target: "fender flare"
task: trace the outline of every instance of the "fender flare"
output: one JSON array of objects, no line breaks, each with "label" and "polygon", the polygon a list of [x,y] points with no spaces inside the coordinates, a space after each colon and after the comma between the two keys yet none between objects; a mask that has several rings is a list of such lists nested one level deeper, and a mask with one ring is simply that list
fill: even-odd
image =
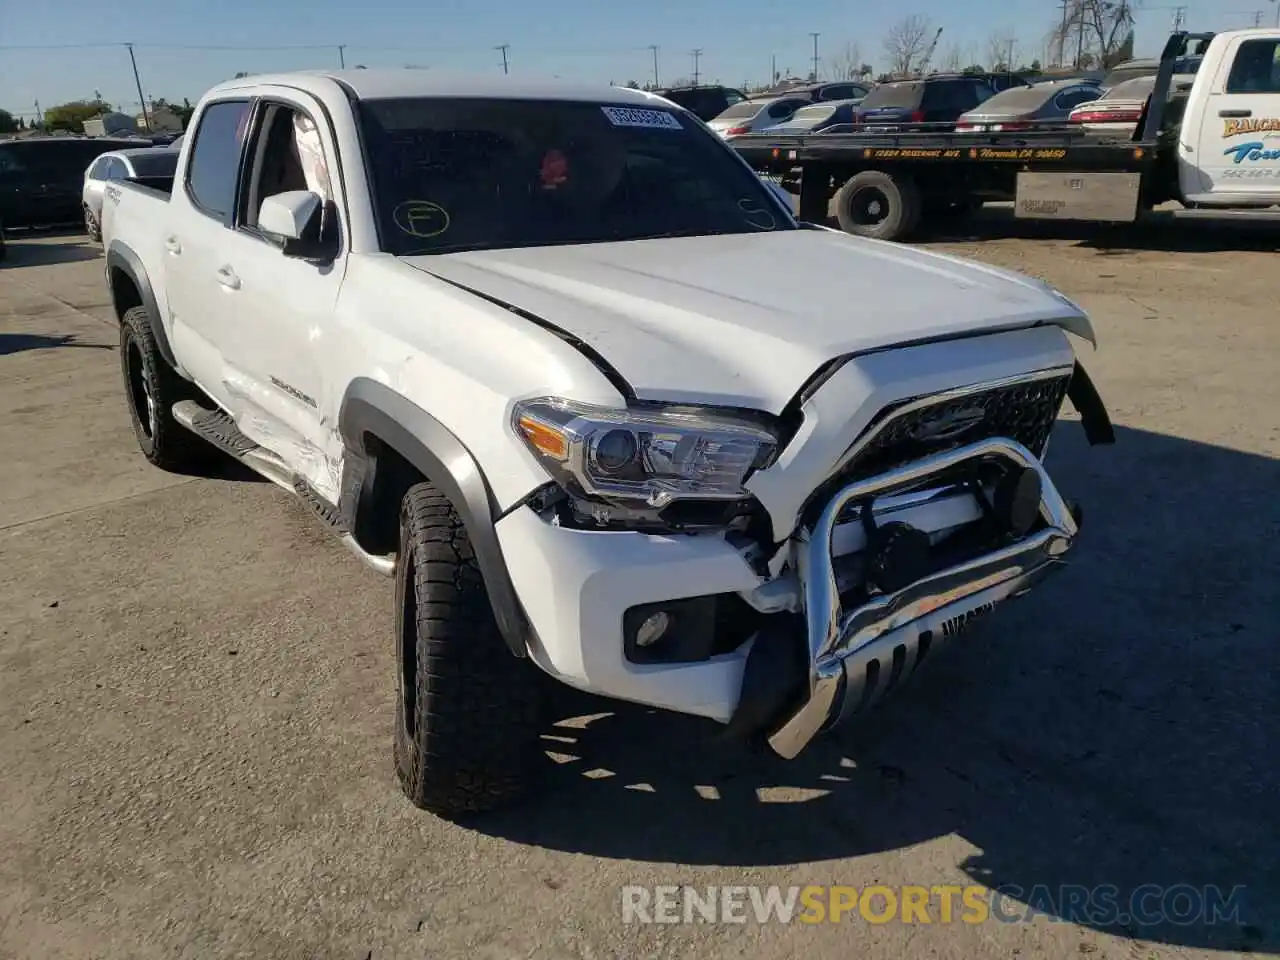
[{"label": "fender flare", "polygon": [[180,370],[167,336],[154,292],[144,265],[139,257],[129,246],[118,240],[113,240],[106,254],[106,274],[113,307],[118,319],[122,319],[124,311],[119,303],[115,286],[111,281],[113,271],[118,270],[124,273],[138,290],[142,303],[148,314],[150,328],[162,357],[175,370]]},{"label": "fender flare", "polygon": [[361,376],[350,382],[340,406],[338,429],[347,449],[367,459],[366,438],[371,435],[392,448],[446,495],[462,520],[479,567],[499,630],[513,655],[525,658],[534,644],[533,628],[515,592],[494,526],[500,514],[482,470],[469,450],[450,430],[424,410],[382,383]]}]

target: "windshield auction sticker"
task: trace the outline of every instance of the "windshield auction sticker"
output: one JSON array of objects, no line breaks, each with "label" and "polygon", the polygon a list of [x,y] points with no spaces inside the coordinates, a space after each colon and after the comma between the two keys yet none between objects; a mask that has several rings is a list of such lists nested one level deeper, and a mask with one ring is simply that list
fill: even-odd
[{"label": "windshield auction sticker", "polygon": [[610,106],[602,106],[602,111],[614,126],[683,130],[683,126],[675,115],[666,111]]}]

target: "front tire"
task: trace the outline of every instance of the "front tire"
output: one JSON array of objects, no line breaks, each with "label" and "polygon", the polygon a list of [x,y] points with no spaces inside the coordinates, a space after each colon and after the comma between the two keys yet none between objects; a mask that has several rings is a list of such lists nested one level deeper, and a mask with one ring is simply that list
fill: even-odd
[{"label": "front tire", "polygon": [[415,806],[444,817],[491,810],[511,803],[526,791],[540,757],[540,691],[528,661],[513,656],[501,636],[465,528],[449,500],[428,482],[410,487],[401,504],[399,560],[396,573],[397,649],[398,676],[394,744],[395,767],[403,792]]},{"label": "front tire", "polygon": [[170,367],[158,349],[146,308],[139,306],[126,311],[120,325],[120,360],[127,401],[136,438],[145,458],[154,465],[172,472],[185,472],[206,462],[214,449],[178,423],[171,414],[173,405],[180,401],[199,398],[199,391]]}]

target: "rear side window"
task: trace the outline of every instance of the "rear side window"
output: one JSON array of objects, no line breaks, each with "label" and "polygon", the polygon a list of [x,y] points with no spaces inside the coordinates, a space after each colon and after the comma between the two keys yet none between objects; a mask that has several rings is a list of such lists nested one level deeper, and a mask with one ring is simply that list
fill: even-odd
[{"label": "rear side window", "polygon": [[860,105],[864,108],[880,108],[884,107],[918,109],[924,97],[925,84],[921,82],[907,82],[883,84],[872,89]]},{"label": "rear side window", "polygon": [[1259,39],[1242,42],[1236,54],[1225,88],[1227,93],[1280,93],[1280,40],[1270,39]]},{"label": "rear side window", "polygon": [[245,137],[249,105],[247,100],[214,102],[204,110],[196,132],[186,176],[188,193],[195,204],[209,215],[229,223],[234,209],[239,163]]}]

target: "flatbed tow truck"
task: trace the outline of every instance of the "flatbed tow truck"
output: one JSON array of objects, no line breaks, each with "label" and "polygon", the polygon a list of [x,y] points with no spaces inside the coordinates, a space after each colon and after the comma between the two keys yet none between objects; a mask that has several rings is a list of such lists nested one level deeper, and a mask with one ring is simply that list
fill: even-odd
[{"label": "flatbed tow truck", "polygon": [[[764,133],[739,136],[729,142],[754,169],[799,195],[798,213],[802,220],[825,222],[834,197],[837,222],[848,233],[888,240],[904,239],[926,219],[969,213],[987,201],[1014,201],[1017,218],[1130,223],[1154,207],[1174,199],[1189,209],[1264,210],[1280,203],[1280,29],[1248,29],[1217,33],[1173,33],[1164,47],[1152,94],[1131,138],[1102,135],[1062,123],[1010,133],[906,131],[832,128],[816,135],[774,136]],[[1202,65],[1190,83],[1174,86],[1176,60],[1190,53],[1203,54]],[[1280,210],[1268,210],[1280,223]]]}]

